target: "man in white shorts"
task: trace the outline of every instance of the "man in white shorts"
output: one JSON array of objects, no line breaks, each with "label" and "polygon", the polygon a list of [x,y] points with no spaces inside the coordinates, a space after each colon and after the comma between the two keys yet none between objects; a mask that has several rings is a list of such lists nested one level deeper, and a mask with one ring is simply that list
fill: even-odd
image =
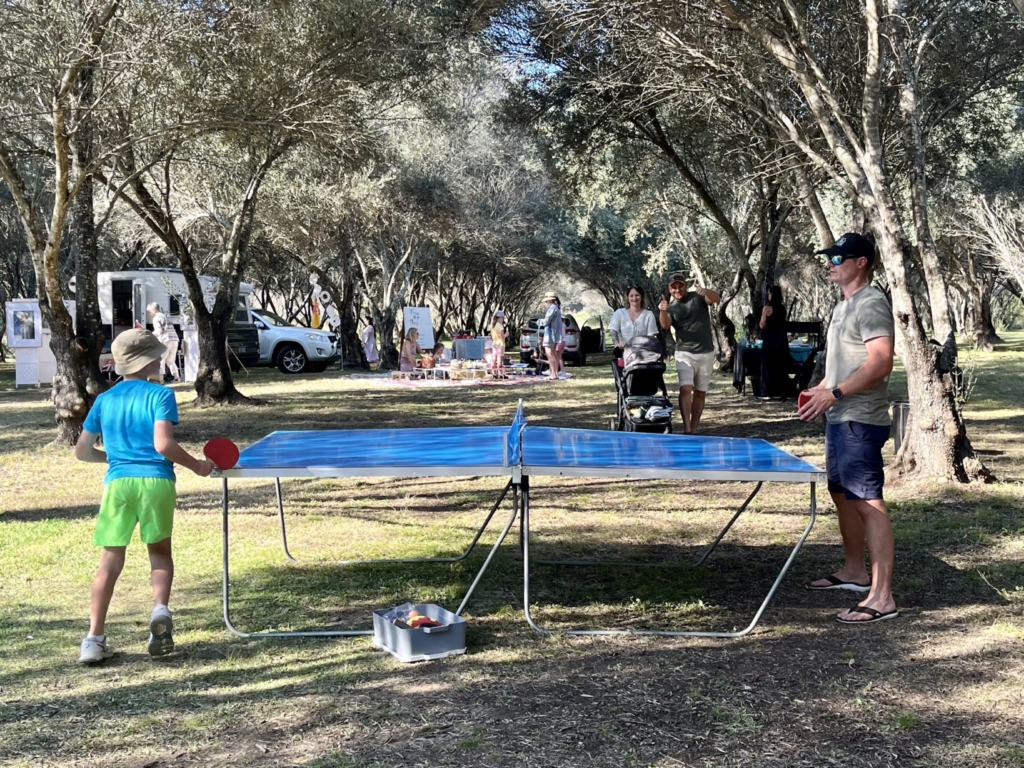
[{"label": "man in white shorts", "polygon": [[711,378],[715,356],[709,305],[720,302],[720,295],[712,290],[698,286],[689,294],[686,276],[681,272],[670,274],[668,287],[671,301],[663,297],[659,307],[659,323],[664,329],[673,328],[675,341],[675,360],[679,383],[679,410],[682,415],[685,434],[693,434],[697,432]]}]

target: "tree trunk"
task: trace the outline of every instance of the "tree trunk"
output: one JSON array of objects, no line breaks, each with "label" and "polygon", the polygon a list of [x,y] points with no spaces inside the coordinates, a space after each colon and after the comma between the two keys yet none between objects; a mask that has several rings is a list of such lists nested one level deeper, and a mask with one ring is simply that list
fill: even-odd
[{"label": "tree trunk", "polygon": [[907,287],[907,266],[911,245],[882,208],[883,220],[876,225],[878,245],[886,271],[893,301],[897,342],[906,371],[911,411],[906,435],[898,458],[903,468],[934,478],[960,482],[991,479],[991,475],[974,453],[955,399],[955,384],[950,374],[939,372],[939,348],[930,342]]},{"label": "tree trunk", "polygon": [[998,335],[993,324],[991,304],[992,298],[993,279],[980,261],[980,258],[973,249],[963,255],[962,260],[966,270],[965,278],[962,285],[958,286],[965,294],[965,304],[964,321],[961,330],[971,341],[976,348],[992,351],[995,344],[1003,341]]},{"label": "tree trunk", "polygon": [[729,317],[727,312],[728,308],[741,289],[749,270],[742,267],[737,268],[732,284],[725,290],[720,293],[721,298],[712,316],[713,321],[712,326],[717,361],[719,370],[726,371],[732,370],[737,344],[735,336],[735,326]]},{"label": "tree trunk", "polygon": [[292,257],[315,274],[329,291],[337,305],[341,323],[336,332],[341,340],[343,360],[345,365],[369,369],[358,328],[358,316],[355,305],[355,286],[350,276],[350,269],[343,270],[343,278],[340,285],[322,268],[306,262],[296,255]]},{"label": "tree trunk", "polygon": [[[90,118],[82,116],[92,104],[92,69],[88,65],[80,71],[75,87],[77,129],[66,137],[70,164],[68,170],[72,188],[78,185],[78,194],[63,203],[69,206],[70,227],[74,240],[76,271],[76,312],[80,319],[76,335],[75,323],[63,303],[57,268],[59,241],[47,243],[41,259],[42,275],[36,268],[40,307],[51,333],[50,346],[56,361],[56,371],[51,385],[57,429],[56,443],[73,445],[81,434],[84,420],[96,397],[107,388],[97,365],[104,338],[99,323],[97,271],[98,257],[96,243],[91,178],[84,173],[92,154],[92,134]],[[54,218],[63,218],[56,210]]]},{"label": "tree trunk", "polygon": [[951,331],[945,278],[941,268],[938,251],[930,229],[925,154],[920,119],[917,73],[909,56],[905,39],[905,28],[909,14],[904,0],[888,0],[890,39],[903,75],[900,91],[899,107],[904,120],[905,144],[909,161],[910,179],[910,207],[917,239],[917,247],[928,290],[932,338],[943,342]]},{"label": "tree trunk", "polygon": [[982,289],[979,302],[980,310],[980,321],[975,339],[975,345],[990,351],[994,349],[995,344],[1002,343],[1003,339],[999,335],[994,325],[992,310],[992,285],[990,281],[984,279],[981,284]]},{"label": "tree trunk", "polygon": [[[58,432],[55,441],[60,444],[73,445],[81,434],[83,422],[98,392],[90,393],[85,385],[87,378],[83,349],[77,344],[69,315],[62,306],[59,313],[51,312],[47,301],[44,316],[49,315],[48,321],[51,333],[50,347],[56,359],[56,372],[52,385],[52,399],[56,410],[55,419]],[[44,299],[40,296],[40,307],[44,306]]]},{"label": "tree trunk", "polygon": [[199,345],[199,358],[197,378],[195,385],[196,399],[193,403],[200,408],[216,405],[253,405],[254,401],[238,392],[234,384],[227,344],[227,330],[233,309],[229,309],[229,314],[218,313],[216,304],[212,313],[196,313]]},{"label": "tree trunk", "polygon": [[801,200],[811,219],[818,235],[820,247],[827,248],[833,245],[835,238],[831,227],[822,207],[809,173],[805,167],[798,165],[795,170],[795,176]]},{"label": "tree trunk", "polygon": [[90,405],[95,396],[107,388],[107,382],[100,372],[99,361],[105,338],[100,317],[97,277],[99,257],[95,226],[93,178],[84,172],[93,161],[93,128],[91,116],[86,113],[93,101],[94,65],[83,67],[79,76],[78,91],[78,127],[69,140],[72,163],[72,178],[81,180],[79,191],[72,203],[70,226],[70,244],[74,259],[76,288],[75,299],[75,320],[76,343],[80,351],[86,380],[75,383],[86,388]]},{"label": "tree trunk", "polygon": [[394,343],[396,323],[396,314],[389,309],[381,311],[373,311],[374,325],[377,332],[380,359],[379,366],[380,370],[395,370],[399,368],[399,352]]}]

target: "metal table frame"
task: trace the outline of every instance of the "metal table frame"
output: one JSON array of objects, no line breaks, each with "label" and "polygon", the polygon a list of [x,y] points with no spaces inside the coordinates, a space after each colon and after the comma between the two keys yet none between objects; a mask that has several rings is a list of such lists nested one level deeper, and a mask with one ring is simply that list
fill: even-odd
[{"label": "metal table frame", "polygon": [[[736,631],[670,630],[624,630],[578,629],[560,630],[543,627],[533,617],[531,610],[530,502],[529,475],[523,477],[520,493],[521,517],[521,539],[523,559],[523,598],[525,619],[533,630],[543,634],[588,635],[640,635],[736,638],[749,634],[757,625],[782,581],[810,533],[816,519],[816,482],[810,482],[810,498],[808,522],[749,624],[743,629]],[[694,568],[704,563],[760,490],[764,480],[757,480],[755,489],[716,537],[704,550],[697,560],[685,567]],[[609,563],[598,561],[538,561],[537,564],[556,565],[602,565],[613,567],[653,566],[657,564],[641,563]]]},{"label": "metal table frame", "polygon": [[[816,518],[816,484],[826,478],[821,470],[791,471],[690,470],[586,466],[549,466],[524,463],[519,438],[525,425],[523,420],[506,436],[502,464],[473,466],[265,467],[219,471],[222,482],[223,614],[227,629],[242,637],[326,637],[372,635],[372,630],[332,630],[243,632],[233,624],[230,612],[229,511],[229,477],[272,477],[275,481],[275,492],[284,554],[290,560],[298,562],[288,548],[281,477],[413,477],[488,476],[509,478],[469,545],[461,554],[449,557],[385,558],[336,561],[342,565],[429,562],[449,563],[462,561],[472,553],[486,529],[511,490],[512,494],[512,511],[465,594],[456,614],[461,613],[518,517],[520,521],[520,545],[523,561],[523,589],[524,615],[529,627],[542,634],[597,635],[655,635],[729,638],[745,636],[755,628],[810,533]],[[689,567],[702,566],[767,481],[810,483],[809,520],[749,624],[739,631],[657,630],[550,629],[537,624],[531,613],[531,565],[601,565],[617,567],[658,564],[616,563],[588,561],[532,561],[530,549],[530,477],[562,476],[756,482],[754,489],[715,538]]]},{"label": "metal table frame", "polygon": [[[387,558],[334,561],[342,565],[431,562],[451,563],[460,561],[469,556],[510,490],[513,491],[512,513],[467,591],[455,615],[463,611],[475,589],[510,530],[519,512],[519,487],[509,479],[468,547],[462,554],[450,557],[400,558]],[[227,629],[238,636],[249,638],[284,637],[328,637],[373,635],[373,630],[329,630],[245,632],[237,628],[231,619],[230,606],[229,515],[229,494],[228,477],[222,475],[222,518],[223,616]],[[275,476],[275,485],[283,549],[287,559],[298,562],[288,549],[280,476]],[[442,468],[444,471],[425,476],[450,476],[452,470]],[[417,473],[389,476],[424,476]],[[494,471],[483,474],[495,475]],[[335,476],[353,476],[347,474]]]}]

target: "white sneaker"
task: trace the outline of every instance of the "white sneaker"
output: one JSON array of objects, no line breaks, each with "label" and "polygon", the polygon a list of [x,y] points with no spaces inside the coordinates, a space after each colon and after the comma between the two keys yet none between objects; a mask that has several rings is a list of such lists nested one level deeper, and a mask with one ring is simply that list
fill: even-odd
[{"label": "white sneaker", "polygon": [[572,378],[572,374],[565,372],[561,372],[557,375],[559,379],[567,379]]},{"label": "white sneaker", "polygon": [[108,647],[105,636],[96,637],[88,636],[82,641],[78,662],[85,664],[94,664],[99,663],[113,656],[113,652]]},{"label": "white sneaker", "polygon": [[148,644],[148,651],[151,656],[155,657],[167,655],[174,650],[173,631],[173,622],[171,614],[166,605],[157,605],[152,612],[150,622],[150,636]]}]

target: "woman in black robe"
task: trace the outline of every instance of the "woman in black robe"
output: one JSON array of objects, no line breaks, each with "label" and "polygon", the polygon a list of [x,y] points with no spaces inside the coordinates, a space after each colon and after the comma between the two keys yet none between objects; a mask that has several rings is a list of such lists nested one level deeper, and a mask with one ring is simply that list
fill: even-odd
[{"label": "woman in black robe", "polygon": [[791,396],[792,385],[789,375],[792,365],[786,330],[787,315],[781,286],[776,285],[769,289],[767,303],[763,309],[759,324],[762,341],[761,368],[761,379],[762,395],[769,397],[786,398]]}]

